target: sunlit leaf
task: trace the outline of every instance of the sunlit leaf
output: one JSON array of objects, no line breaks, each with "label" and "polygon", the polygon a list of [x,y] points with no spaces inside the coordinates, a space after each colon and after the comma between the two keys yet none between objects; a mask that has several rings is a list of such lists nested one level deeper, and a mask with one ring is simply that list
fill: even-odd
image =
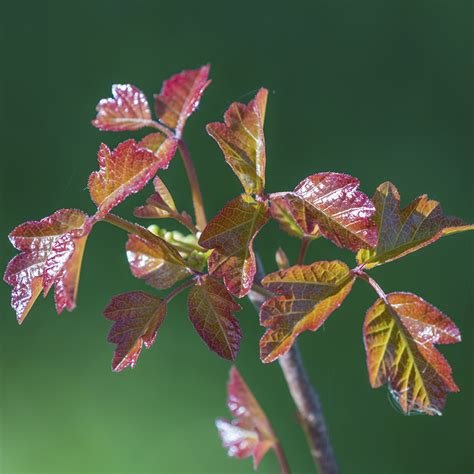
[{"label": "sunlit leaf", "polygon": [[100,170],[92,173],[89,179],[88,185],[91,197],[98,208],[97,217],[102,218],[108,214],[111,209],[123,201],[128,196],[141,190],[156,173],[158,169],[166,167],[174,154],[177,145],[175,139],[171,138],[164,141],[157,155],[144,148],[140,148],[134,140],[128,140],[118,145],[112,153],[105,144],[101,145],[98,156]]},{"label": "sunlit leaf", "polygon": [[272,428],[265,414],[245,382],[235,367],[232,367],[230,373],[230,379],[227,386],[228,394],[228,407],[234,418],[231,422],[222,418],[215,421],[224,447],[228,449],[229,456],[235,457],[241,459],[246,457],[253,456],[254,467],[257,468],[261,460],[268,450],[276,445],[277,440]]},{"label": "sunlit leaf", "polygon": [[375,212],[375,208],[370,199],[359,190],[359,181],[349,175],[338,173],[327,172],[315,174],[305,179],[295,188],[294,193],[305,200],[310,206],[308,210],[312,215],[310,219],[317,222],[321,234],[337,245],[355,251],[361,248],[374,247],[377,243],[377,230],[376,225],[372,218]]},{"label": "sunlit leaf", "polygon": [[206,275],[199,278],[194,286],[189,293],[188,300],[188,307],[189,317],[199,335],[208,346],[212,350],[225,359],[234,360],[236,357],[240,346],[241,334],[239,323],[233,314],[240,309],[240,305],[235,302],[230,294],[220,282],[211,277]]},{"label": "sunlit leaf", "polygon": [[264,133],[263,129],[268,90],[261,88],[255,98],[246,105],[236,102],[232,103],[224,115],[224,123],[211,123],[207,125],[207,131],[217,142],[223,153],[227,162],[231,167],[241,182],[247,194],[262,194],[265,184],[265,165],[266,161]]},{"label": "sunlit leaf", "polygon": [[208,223],[199,240],[199,244],[206,249],[215,249],[209,259],[209,269],[210,273],[223,278],[227,289],[234,295],[240,297],[244,296],[251,290],[256,270],[255,256],[253,250],[253,239],[269,218],[268,205],[265,201],[258,201],[248,195],[243,194],[232,200]]},{"label": "sunlit leaf", "polygon": [[392,293],[387,296],[388,304],[380,299],[367,311],[364,326],[364,335],[370,384],[375,388],[387,383],[391,394],[405,413],[422,412],[431,415],[440,414],[445,404],[447,393],[459,391],[451,375],[451,369],[444,357],[435,349],[434,344],[449,344],[461,341],[459,330],[451,320],[440,311],[416,295],[408,293]]},{"label": "sunlit leaf", "polygon": [[268,329],[260,341],[260,359],[265,363],[271,362],[289,351],[299,334],[307,330],[315,331],[325,322],[329,315],[339,307],[351,290],[355,278],[343,262],[337,261],[322,261],[307,265],[299,265],[267,275],[261,282],[264,286],[279,296],[266,300],[260,310],[260,323]]},{"label": "sunlit leaf", "polygon": [[124,84],[120,85],[113,85],[112,90],[113,98],[102,99],[98,104],[96,108],[97,112],[97,117],[91,123],[100,130],[113,131],[136,130],[149,125],[152,119],[150,109],[146,98],[142,91],[130,84]]},{"label": "sunlit leaf", "polygon": [[400,209],[400,197],[397,189],[391,182],[385,182],[378,187],[373,198],[376,209],[375,219],[378,226],[378,243],[375,249],[364,249],[359,251],[357,258],[359,264],[364,264],[367,269],[394,260],[428,245],[445,235],[474,229],[474,225],[467,225],[461,219],[444,215],[441,206],[437,201],[431,200],[425,195],[420,196],[404,209]]},{"label": "sunlit leaf", "polygon": [[175,130],[177,138],[181,137],[182,131],[187,119],[194,111],[198,106],[202,95],[204,91],[211,82],[208,78],[210,65],[205,65],[198,69],[194,70],[186,70],[173,76],[164,82],[160,94],[154,96],[156,113],[162,123],[168,127]]},{"label": "sunlit leaf", "polygon": [[151,240],[135,235],[129,235],[127,246],[127,256],[131,271],[135,277],[144,279],[150,285],[158,289],[166,289],[172,286],[178,281],[190,275],[190,271],[176,249],[162,239],[155,239]]},{"label": "sunlit leaf", "polygon": [[133,368],[144,344],[146,348],[150,348],[156,338],[156,334],[166,315],[166,301],[143,292],[139,291],[121,294],[112,298],[103,313],[106,318],[115,321],[108,335],[108,341],[116,344],[112,366],[113,371],[120,372],[129,365]]}]

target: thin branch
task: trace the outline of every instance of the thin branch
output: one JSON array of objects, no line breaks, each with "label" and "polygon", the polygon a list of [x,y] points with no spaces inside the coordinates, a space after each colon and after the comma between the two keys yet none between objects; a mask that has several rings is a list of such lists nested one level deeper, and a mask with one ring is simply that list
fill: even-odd
[{"label": "thin branch", "polygon": [[301,265],[305,262],[304,261],[309,245],[311,241],[307,238],[303,238],[301,241],[301,245],[299,253],[297,259],[297,265]]},{"label": "thin branch", "polygon": [[290,468],[283,449],[280,443],[278,441],[274,447],[274,450],[280,466],[281,474],[290,474]]}]

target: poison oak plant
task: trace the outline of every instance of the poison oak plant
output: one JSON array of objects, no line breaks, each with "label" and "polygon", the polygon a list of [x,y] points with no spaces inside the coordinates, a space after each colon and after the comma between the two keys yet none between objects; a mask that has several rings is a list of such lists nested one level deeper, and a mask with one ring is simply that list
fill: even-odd
[{"label": "poison oak plant", "polygon": [[[260,324],[267,329],[260,342],[261,361],[267,364],[279,359],[320,473],[337,473],[338,469],[317,395],[309,383],[295,340],[306,330],[316,331],[347,298],[356,280],[363,280],[374,289],[378,298],[367,311],[364,324],[364,338],[370,384],[375,388],[385,384],[404,413],[441,414],[448,393],[458,391],[449,365],[434,345],[460,342],[461,336],[455,324],[439,310],[415,294],[403,292],[385,293],[368,272],[432,243],[444,235],[474,229],[457,218],[446,216],[438,203],[423,195],[402,209],[397,188],[387,181],[379,186],[371,199],[359,190],[359,180],[337,172],[319,172],[306,178],[291,191],[265,194],[265,169],[266,157],[264,131],[267,90],[262,88],[247,105],[235,102],[226,111],[223,123],[210,123],[206,130],[217,143],[244,190],[207,223],[201,192],[192,159],[182,137],[187,120],[196,109],[209,83],[209,65],[177,74],[165,82],[160,93],[154,96],[155,121],[144,93],[132,85],[113,85],[111,98],[100,100],[93,126],[106,131],[131,131],[149,127],[156,130],[138,142],[129,138],[112,150],[102,143],[98,153],[99,169],[90,175],[88,187],[97,211],[90,216],[80,210],[62,209],[41,220],[22,223],[8,236],[19,253],[10,261],[3,279],[12,286],[12,306],[21,325],[41,291],[45,295],[53,288],[57,313],[75,308],[83,253],[90,233],[98,222],[105,221],[124,230],[128,235],[126,253],[132,274],[158,291],[173,289],[163,296],[139,291],[114,296],[103,312],[113,322],[108,340],[116,345],[112,365],[114,372],[135,366],[143,346],[150,348],[166,315],[168,302],[188,289],[189,319],[208,348],[225,359],[236,360],[242,335],[235,313],[241,308],[235,300],[248,295],[260,311]],[[253,456],[255,468],[268,449],[274,448],[283,472],[290,472],[283,451],[267,418],[236,369],[232,367],[228,387],[228,406],[235,420],[217,420],[217,428],[231,456],[241,457]],[[276,220],[283,231],[302,241],[297,264],[291,265],[281,248],[276,254],[279,270],[264,276],[253,248],[254,238],[270,219]],[[171,194],[161,179],[161,171],[167,168],[178,149],[183,160],[191,188],[195,218],[177,208]],[[150,219],[172,218],[181,226],[179,231],[135,224],[112,213],[113,208],[144,187],[152,179],[155,191],[144,205],[135,209],[135,217]],[[307,245],[322,237],[356,254],[356,263],[352,270],[340,260],[304,263]]]}]

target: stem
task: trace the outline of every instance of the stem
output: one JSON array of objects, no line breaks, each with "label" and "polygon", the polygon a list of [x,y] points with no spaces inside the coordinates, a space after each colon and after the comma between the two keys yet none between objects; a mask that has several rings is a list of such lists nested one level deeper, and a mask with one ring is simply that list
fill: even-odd
[{"label": "stem", "polygon": [[307,250],[309,246],[310,240],[306,238],[303,238],[301,242],[301,245],[299,253],[297,260],[297,265],[301,265],[304,263],[304,259],[306,255]]},{"label": "stem", "polygon": [[147,233],[153,234],[149,230],[137,224],[135,224],[114,214],[109,213],[103,220],[129,233],[137,235],[142,235],[146,237]]},{"label": "stem", "polygon": [[377,294],[386,304],[390,305],[387,299],[387,295],[386,294],[377,282],[371,277],[360,269],[357,268],[352,270],[352,273],[358,277],[365,281],[375,290]]},{"label": "stem", "polygon": [[165,126],[158,122],[152,120],[151,122],[150,120],[149,126],[155,128],[161,132],[166,136],[168,137],[172,137],[174,135],[172,131]]},{"label": "stem", "polygon": [[281,444],[277,442],[274,447],[274,450],[280,466],[281,473],[284,474],[290,474],[290,468]]},{"label": "stem", "polygon": [[197,228],[202,231],[206,226],[207,221],[204,208],[202,195],[196,171],[189,150],[183,141],[179,139],[178,146],[185,168],[191,189],[193,205],[194,207],[196,223]]},{"label": "stem", "polygon": [[187,288],[191,286],[195,283],[195,279],[194,278],[190,278],[190,279],[186,281],[182,284],[176,288],[165,297],[165,301],[168,303],[175,297]]}]

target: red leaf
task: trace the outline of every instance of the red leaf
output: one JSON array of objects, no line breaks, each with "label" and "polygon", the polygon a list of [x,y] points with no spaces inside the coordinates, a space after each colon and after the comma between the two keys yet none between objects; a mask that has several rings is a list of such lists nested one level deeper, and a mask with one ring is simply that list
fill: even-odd
[{"label": "red leaf", "polygon": [[253,456],[254,466],[256,470],[261,460],[268,450],[277,444],[277,440],[272,428],[265,414],[243,379],[235,367],[231,367],[230,378],[228,385],[228,407],[235,419],[231,421],[220,419],[216,420],[216,425],[223,442],[223,446],[228,449],[229,456],[236,457],[240,459],[246,457]]},{"label": "red leaf", "polygon": [[92,200],[98,207],[97,218],[104,218],[111,209],[126,199],[126,197],[141,190],[156,173],[158,169],[167,167],[170,160],[175,152],[177,144],[175,139],[171,138],[164,141],[157,156],[146,149],[138,147],[134,140],[128,140],[118,145],[112,153],[105,144],[101,145],[98,156],[100,170],[92,173],[90,176],[88,185]]},{"label": "red leaf", "polygon": [[440,414],[445,404],[447,393],[460,391],[451,376],[451,369],[445,359],[435,348],[434,344],[449,344],[461,341],[459,330],[451,320],[440,311],[416,295],[408,293],[390,293],[386,302],[380,299],[367,311],[364,327],[364,338],[367,355],[367,363],[371,385],[376,388],[388,382],[390,392],[405,413],[422,412],[431,415]]},{"label": "red leaf", "polygon": [[302,198],[310,205],[310,209],[322,235],[341,247],[345,247],[355,252],[361,248],[374,247],[377,243],[377,230],[376,225],[372,218],[375,212],[375,207],[369,198],[358,190],[359,181],[351,176],[339,173],[328,172],[315,174],[305,179],[295,188],[294,193]]},{"label": "red leaf", "polygon": [[200,237],[199,244],[206,249],[215,249],[209,259],[209,269],[210,273],[223,279],[228,290],[237,297],[244,297],[251,289],[256,271],[256,264],[253,249],[253,241],[256,235],[269,219],[268,204],[263,201],[257,201],[249,195],[244,194],[229,202],[208,224]]},{"label": "red leaf", "polygon": [[166,301],[143,292],[142,291],[125,293],[114,297],[104,310],[103,314],[108,319],[115,321],[109,333],[108,341],[117,344],[114,355],[112,367],[115,372],[121,371],[129,365],[134,368],[144,343],[146,348],[150,348],[156,338],[156,334],[166,315]]},{"label": "red leaf", "polygon": [[91,122],[95,127],[101,130],[110,131],[136,130],[149,125],[152,121],[151,112],[146,98],[142,91],[132,85],[126,84],[122,85],[113,85],[112,90],[113,98],[103,99],[99,102],[96,108],[97,112],[97,117]]},{"label": "red leaf", "polygon": [[168,127],[175,130],[177,139],[181,137],[183,128],[188,118],[198,106],[202,95],[204,91],[211,82],[208,78],[210,64],[195,70],[186,70],[173,76],[164,82],[160,94],[154,96],[155,102],[155,111],[161,122]]},{"label": "red leaf", "polygon": [[189,317],[199,335],[208,346],[212,350],[225,359],[234,360],[239,350],[241,337],[241,333],[239,324],[233,313],[241,309],[223,285],[219,282],[211,277],[206,275],[199,278],[194,286],[189,293],[188,300],[188,309]]}]

